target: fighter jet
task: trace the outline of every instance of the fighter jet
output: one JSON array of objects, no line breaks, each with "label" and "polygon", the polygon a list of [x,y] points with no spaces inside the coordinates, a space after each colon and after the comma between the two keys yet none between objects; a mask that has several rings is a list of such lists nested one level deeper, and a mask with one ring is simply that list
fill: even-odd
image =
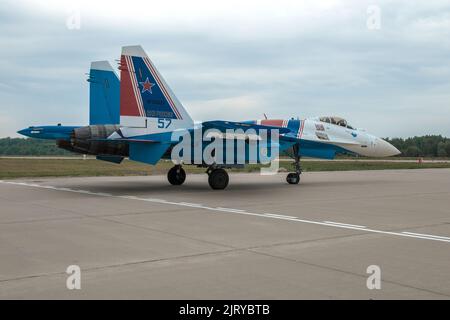
[{"label": "fighter jet", "polygon": [[[90,89],[90,122],[88,126],[34,126],[18,131],[23,135],[34,138],[47,139],[55,139],[58,147],[77,153],[95,155],[97,159],[119,164],[126,156],[131,160],[154,165],[161,159],[171,159],[175,165],[168,171],[167,178],[172,185],[182,185],[187,177],[182,165],[194,165],[206,168],[209,184],[212,189],[225,189],[230,179],[225,169],[252,163],[266,163],[263,159],[274,161],[281,153],[293,157],[295,171],[288,174],[286,180],[290,184],[299,184],[302,170],[300,161],[301,157],[332,159],[338,154],[353,154],[372,157],[385,157],[400,154],[399,150],[384,140],[352,126],[343,118],[332,116],[302,119],[273,120],[275,119],[249,120],[240,122],[219,120],[200,122],[194,122],[187,111],[175,95],[141,46],[127,46],[122,48],[120,63],[120,81],[107,61],[92,62],[89,75]],[[221,141],[212,148],[211,144]],[[183,141],[184,149],[179,147]],[[251,153],[256,150],[256,157]]]}]

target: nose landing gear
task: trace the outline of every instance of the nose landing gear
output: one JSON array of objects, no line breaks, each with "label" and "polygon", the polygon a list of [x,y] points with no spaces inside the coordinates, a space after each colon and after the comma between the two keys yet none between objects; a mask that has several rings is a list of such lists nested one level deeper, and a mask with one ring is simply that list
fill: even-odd
[{"label": "nose landing gear", "polygon": [[186,174],[184,169],[180,166],[182,165],[175,165],[175,166],[171,168],[168,172],[167,177],[170,184],[175,185],[179,185],[183,184],[186,178]]},{"label": "nose landing gear", "polygon": [[290,184],[298,184],[300,181],[300,174],[296,173],[289,173],[286,178],[286,181]]},{"label": "nose landing gear", "polygon": [[302,172],[299,153],[299,146],[300,145],[296,144],[293,147],[293,157],[295,161],[294,164],[295,168],[295,172],[287,174],[286,181],[290,184],[298,184],[300,181],[300,176]]}]

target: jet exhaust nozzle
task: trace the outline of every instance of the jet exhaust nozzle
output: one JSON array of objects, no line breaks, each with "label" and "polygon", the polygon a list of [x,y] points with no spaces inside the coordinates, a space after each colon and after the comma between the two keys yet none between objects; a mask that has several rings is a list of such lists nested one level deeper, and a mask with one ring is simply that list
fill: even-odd
[{"label": "jet exhaust nozzle", "polygon": [[73,152],[94,155],[107,155],[128,156],[129,152],[128,144],[118,141],[106,140],[110,135],[118,130],[121,127],[117,125],[92,125],[74,129],[72,132],[69,140],[57,140],[57,147]]}]

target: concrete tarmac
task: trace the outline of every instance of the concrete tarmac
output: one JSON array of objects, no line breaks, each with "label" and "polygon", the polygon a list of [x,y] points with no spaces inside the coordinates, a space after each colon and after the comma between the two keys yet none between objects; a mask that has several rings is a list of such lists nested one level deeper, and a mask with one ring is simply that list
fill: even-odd
[{"label": "concrete tarmac", "polygon": [[[304,173],[300,185],[287,185],[284,174],[264,176],[257,174],[231,174],[229,188],[221,191],[210,190],[206,175],[189,175],[184,186],[170,186],[164,176],[65,178],[0,181],[0,298],[73,299],[85,298],[114,299],[438,299],[450,299],[450,169],[430,169],[426,170],[402,170]],[[66,269],[69,265],[78,265],[81,269],[81,290],[68,290]],[[380,267],[381,274],[381,289],[368,289],[368,266]]]}]

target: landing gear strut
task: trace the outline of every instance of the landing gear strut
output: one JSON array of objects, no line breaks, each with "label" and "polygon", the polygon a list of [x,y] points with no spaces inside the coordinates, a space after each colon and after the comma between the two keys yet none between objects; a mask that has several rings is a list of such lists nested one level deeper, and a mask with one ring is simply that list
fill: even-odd
[{"label": "landing gear strut", "polygon": [[211,188],[215,190],[221,190],[226,188],[229,182],[229,178],[228,174],[224,169],[215,167],[216,166],[209,166],[206,172],[208,175],[208,182]]},{"label": "landing gear strut", "polygon": [[183,184],[186,178],[186,174],[184,169],[180,166],[182,165],[175,165],[175,166],[171,168],[168,172],[167,177],[170,184],[175,185],[179,185]]},{"label": "landing gear strut", "polygon": [[299,153],[299,146],[300,145],[296,144],[293,147],[293,156],[294,160],[295,172],[287,174],[286,181],[290,184],[298,184],[300,181],[300,176],[302,172]]}]

